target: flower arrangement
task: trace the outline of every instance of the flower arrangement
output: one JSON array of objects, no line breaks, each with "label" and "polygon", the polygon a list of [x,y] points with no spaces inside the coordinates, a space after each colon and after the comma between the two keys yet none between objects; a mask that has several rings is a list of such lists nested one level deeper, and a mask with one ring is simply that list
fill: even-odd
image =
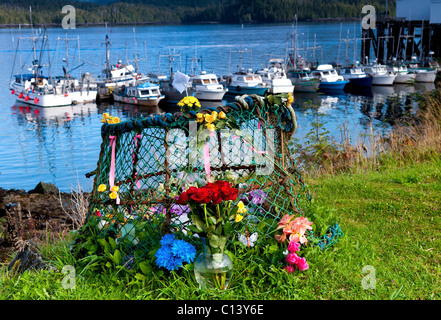
[{"label": "flower arrangement", "polygon": [[187,242],[183,240],[176,239],[173,234],[165,234],[160,241],[161,247],[157,250],[155,254],[156,260],[155,259],[157,265],[166,269],[170,271],[180,269],[183,265],[183,263],[189,263],[193,262],[196,256],[196,250],[194,246]]},{"label": "flower arrangement", "polygon": [[103,113],[103,117],[101,121],[102,123],[115,124],[120,123],[120,119],[118,117],[114,117],[112,116],[108,113]]},{"label": "flower arrangement", "polygon": [[182,112],[187,113],[188,113],[191,111],[197,111],[201,109],[201,105],[198,99],[192,96],[187,96],[182,99],[181,99],[177,105],[178,106],[180,107]]},{"label": "flower arrangement", "polygon": [[[118,198],[119,187],[118,186],[114,186],[110,188],[110,190],[109,195],[108,195],[110,199],[114,200]],[[99,193],[103,193],[107,191],[107,185],[104,184],[100,184],[97,189]]]},{"label": "flower arrangement", "polygon": [[300,247],[300,243],[293,241],[291,241],[288,246],[288,252],[287,256],[285,260],[288,264],[287,266],[282,269],[286,271],[289,273],[293,273],[295,269],[296,268],[301,271],[307,270],[309,267],[308,263],[307,263],[305,258],[300,258],[296,252],[299,251]]},{"label": "flower arrangement", "polygon": [[233,205],[232,201],[236,200],[238,195],[238,189],[233,187],[231,183],[219,180],[201,187],[190,187],[176,198],[176,203],[183,205],[188,205],[190,208],[188,215],[193,224],[187,228],[191,231],[206,239],[207,250],[210,253],[223,253],[228,238],[236,228],[238,223],[243,219],[243,215],[246,211],[241,201],[237,205]]},{"label": "flower arrangement", "polygon": [[302,244],[306,244],[308,240],[305,234],[307,230],[312,230],[311,224],[312,226],[313,222],[308,221],[307,217],[295,217],[295,215],[290,215],[286,214],[279,222],[278,225],[277,230],[282,229],[283,233],[275,235],[275,239],[279,242],[283,242],[289,237],[290,242],[295,241],[293,242],[298,242]]}]

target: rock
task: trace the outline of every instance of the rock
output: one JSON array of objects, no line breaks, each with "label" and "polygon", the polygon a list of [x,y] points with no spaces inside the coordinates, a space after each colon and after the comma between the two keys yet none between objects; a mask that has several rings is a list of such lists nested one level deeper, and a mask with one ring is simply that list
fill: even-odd
[{"label": "rock", "polygon": [[59,193],[59,189],[53,184],[49,183],[39,182],[39,183],[34,189],[29,191],[29,193],[50,194],[57,194]]},{"label": "rock", "polygon": [[39,250],[36,245],[32,242],[27,240],[22,242],[20,249],[12,261],[8,264],[8,271],[10,271],[18,273],[22,273],[27,270],[29,270],[54,269],[45,262]]}]

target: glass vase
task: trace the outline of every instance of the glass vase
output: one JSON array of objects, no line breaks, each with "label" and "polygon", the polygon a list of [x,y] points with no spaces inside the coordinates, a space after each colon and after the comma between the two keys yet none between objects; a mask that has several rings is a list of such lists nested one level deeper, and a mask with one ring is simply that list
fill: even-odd
[{"label": "glass vase", "polygon": [[232,261],[228,255],[224,253],[210,253],[210,250],[207,250],[207,246],[203,238],[203,252],[196,259],[194,263],[194,269],[195,277],[200,289],[215,289],[224,290],[228,288],[233,272],[233,265]]}]

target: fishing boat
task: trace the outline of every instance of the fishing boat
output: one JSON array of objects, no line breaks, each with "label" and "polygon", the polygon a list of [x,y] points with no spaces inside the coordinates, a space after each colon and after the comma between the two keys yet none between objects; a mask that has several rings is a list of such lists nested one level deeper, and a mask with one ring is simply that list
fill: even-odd
[{"label": "fishing boat", "polygon": [[296,70],[292,69],[287,72],[288,79],[290,79],[294,86],[294,91],[297,92],[311,93],[316,92],[319,88],[320,83],[318,79],[315,78],[310,70],[302,69],[304,70]]},{"label": "fishing boat", "polygon": [[319,89],[328,90],[343,90],[346,85],[349,81],[344,79],[341,75],[339,75],[332,65],[328,64],[325,64],[317,66],[312,75],[320,81]]},{"label": "fishing boat", "polygon": [[364,87],[364,88],[373,86],[372,85],[373,77],[363,72],[361,68],[357,66],[355,66],[351,67],[341,68],[339,71],[340,74],[344,79],[349,81],[349,86],[354,87]]},{"label": "fishing boat", "polygon": [[294,90],[294,86],[291,80],[287,76],[286,71],[283,65],[283,59],[269,59],[269,66],[260,70],[256,71],[256,74],[260,75],[263,81],[268,88],[267,92],[271,94],[288,93],[292,93]]},{"label": "fishing boat", "polygon": [[134,86],[135,85],[124,86],[124,85],[113,91],[113,98],[115,102],[125,103],[143,106],[158,106],[159,102],[166,97],[160,92],[159,85],[149,82],[145,82],[141,84]]},{"label": "fishing boat", "polygon": [[396,75],[394,82],[394,83],[399,84],[407,84],[415,82],[417,73],[409,71],[406,65],[391,65],[390,67],[391,69]]},{"label": "fishing boat", "polygon": [[110,48],[109,50],[110,42],[109,37],[106,35],[105,43],[106,47],[106,62],[105,67],[102,72],[102,77],[97,83],[97,100],[104,101],[112,98],[113,97],[112,93],[115,88],[136,84],[136,81],[143,82],[148,80],[148,77],[138,73],[133,65],[127,62],[125,63],[120,59],[117,60],[116,64],[110,64]]},{"label": "fishing boat", "polygon": [[421,67],[417,64],[413,64],[409,64],[408,68],[416,74],[415,80],[416,82],[427,83],[434,83],[436,78],[437,71],[431,68],[427,68]]},{"label": "fishing boat", "polygon": [[226,85],[229,94],[241,95],[246,94],[250,95],[251,94],[264,95],[268,88],[264,82],[259,74],[255,74],[249,69],[246,71],[242,70],[231,75],[227,77],[226,81]]},{"label": "fishing boat", "polygon": [[[82,75],[81,80],[71,77],[68,67],[67,58],[62,60],[67,64],[63,67],[64,75],[56,77],[46,76],[43,73],[43,67],[48,66],[50,72],[50,64],[44,65],[42,62],[44,52],[47,51],[49,61],[48,39],[45,28],[43,32],[40,36],[22,37],[18,37],[16,57],[19,53],[21,62],[21,43],[26,40],[32,41],[33,45],[33,58],[30,65],[23,64],[19,67],[27,69],[27,73],[18,73],[14,74],[15,66],[15,60],[13,68],[13,76],[9,86],[12,94],[16,95],[18,101],[24,103],[41,107],[56,107],[82,103],[95,102],[97,93],[95,83],[92,76],[87,73]],[[37,58],[36,42],[41,42],[41,49]]]},{"label": "fishing boat", "polygon": [[391,86],[394,83],[396,76],[392,71],[388,70],[386,66],[381,64],[373,63],[375,64],[366,65],[363,67],[363,71],[373,77],[372,85],[387,85]]},{"label": "fishing boat", "polygon": [[223,85],[219,83],[216,74],[212,73],[206,73],[206,71],[201,71],[201,73],[197,75],[190,77],[189,82],[194,92],[194,96],[199,100],[210,101],[221,101],[227,91],[227,90]]}]

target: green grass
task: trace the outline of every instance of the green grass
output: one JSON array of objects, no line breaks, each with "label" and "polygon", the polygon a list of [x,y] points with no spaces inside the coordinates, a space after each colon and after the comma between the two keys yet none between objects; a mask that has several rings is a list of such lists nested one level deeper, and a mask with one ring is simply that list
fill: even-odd
[{"label": "green grass", "polygon": [[[272,255],[281,254],[272,245],[277,243],[269,239],[267,243],[251,249],[245,249],[237,244],[230,249],[235,268],[231,287],[224,292],[199,290],[192,271],[192,265],[177,272],[165,272],[156,268],[143,280],[116,268],[99,267],[99,261],[83,261],[76,270],[76,289],[64,289],[61,282],[66,275],[61,272],[62,266],[75,263],[69,252],[69,241],[59,241],[42,249],[44,254],[58,270],[54,271],[26,272],[21,275],[10,275],[4,268],[0,273],[0,299],[239,299],[261,299],[265,300],[306,299],[356,300],[363,299],[441,299],[440,263],[441,231],[441,158],[437,156],[421,163],[401,165],[391,161],[376,169],[370,169],[355,173],[345,173],[306,179],[314,199],[307,213],[314,222],[314,217],[325,222],[337,221],[344,232],[343,238],[334,246],[322,252],[315,246],[302,251],[309,264],[309,270],[288,274],[282,270],[283,262],[271,264]],[[362,273],[364,266],[372,266],[375,270],[375,289],[364,289],[362,283],[364,276],[372,277],[374,273]]]}]

